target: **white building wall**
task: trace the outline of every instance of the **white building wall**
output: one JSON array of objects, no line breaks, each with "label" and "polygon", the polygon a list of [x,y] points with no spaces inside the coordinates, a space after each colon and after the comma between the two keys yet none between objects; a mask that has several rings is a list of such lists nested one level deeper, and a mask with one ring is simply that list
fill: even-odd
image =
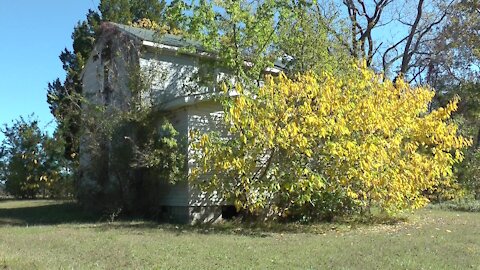
[{"label": "white building wall", "polygon": [[[158,192],[159,201],[161,205],[172,206],[189,206],[188,185],[187,179],[181,179],[178,183],[172,184],[166,182],[160,183],[160,188]],[[179,143],[183,144],[184,148],[187,149],[187,137],[186,135],[188,131],[188,116],[186,108],[182,108],[169,113],[167,118],[174,127],[179,133],[179,138],[178,136]],[[158,128],[160,128],[160,120]],[[185,176],[187,175],[185,171]]]},{"label": "white building wall", "polygon": [[[212,131],[224,131],[223,126],[223,111],[220,104],[213,102],[203,102],[188,107],[188,131],[198,131],[200,134]],[[220,198],[216,192],[208,193],[203,192],[189,185],[189,204],[192,206],[202,206],[225,205],[226,203]],[[191,157],[192,153],[189,149],[188,171],[196,166],[194,159]],[[208,174],[199,175],[200,180],[210,181],[212,176]]]},{"label": "white building wall", "polygon": [[152,51],[142,55],[139,62],[142,70],[150,85],[157,105],[159,109],[167,109],[168,104],[175,100],[181,100],[193,96],[208,93],[212,91],[212,87],[203,86],[199,86],[199,81],[197,76],[199,73],[199,67],[198,60],[195,56],[174,54],[166,51]]},{"label": "white building wall", "polygon": [[[132,64],[138,64],[151,87],[151,97],[159,110],[169,111],[168,118],[175,128],[180,134],[179,138],[185,142],[185,152],[187,157],[186,175],[195,164],[191,162],[188,150],[188,135],[190,130],[197,130],[204,132],[221,129],[223,111],[221,105],[211,101],[209,94],[214,90],[213,86],[199,86],[196,75],[200,72],[205,73],[211,72],[216,79],[222,75],[214,70],[200,70],[197,56],[176,54],[166,51],[146,50],[135,62],[132,55],[128,55],[126,47],[118,52],[115,57],[108,61],[111,86],[114,90],[111,97],[111,105],[120,108],[126,104],[130,98],[129,79]],[[158,192],[159,203],[166,206],[195,207],[216,206],[226,204],[215,193],[209,194],[203,193],[193,188],[186,180],[176,184],[162,183]],[[105,104],[105,76],[105,62],[101,58],[103,43],[99,42],[94,52],[88,61],[83,76],[83,89],[85,97],[92,103]],[[87,167],[89,162],[88,151],[84,151],[80,162]],[[209,179],[210,175],[201,175],[204,179]]]},{"label": "white building wall", "polygon": [[[223,122],[223,111],[221,105],[215,102],[211,101],[212,96],[210,95],[214,90],[214,86],[199,86],[197,78],[199,72],[205,73],[210,71],[216,80],[220,75],[214,70],[199,70],[205,67],[199,67],[198,58],[188,55],[182,55],[174,54],[164,51],[156,52],[152,51],[142,55],[140,59],[140,65],[152,87],[158,106],[159,110],[168,110],[173,109],[170,120],[179,133],[183,135],[190,144],[188,136],[190,130],[197,130],[202,133],[214,130],[218,130]],[[161,195],[164,197],[163,202],[168,205],[172,205],[185,204],[189,206],[207,206],[220,205],[224,204],[215,192],[211,194],[204,193],[192,187],[189,183],[185,181],[172,186],[167,184]],[[191,153],[187,152],[188,164],[186,170],[186,176],[191,168],[195,166],[191,158]],[[199,176],[208,180],[212,177],[208,175]]]},{"label": "white building wall", "polygon": [[[112,39],[107,41],[101,38],[96,44],[85,66],[82,76],[82,88],[85,99],[82,103],[82,108],[88,116],[87,110],[94,109],[95,106],[100,106],[107,105],[107,108],[114,108],[121,109],[125,107],[128,102],[131,95],[130,91],[128,87],[130,66],[138,65],[138,58],[132,49],[127,47],[118,39]],[[81,180],[78,184],[78,191],[86,195],[98,193],[113,187],[116,182],[113,178],[101,184],[93,180],[96,172],[95,164],[92,164],[92,151],[98,151],[98,146],[94,140],[87,135],[88,133],[82,133],[80,140],[80,153],[79,162],[81,174]],[[109,87],[110,91],[106,91]]]}]

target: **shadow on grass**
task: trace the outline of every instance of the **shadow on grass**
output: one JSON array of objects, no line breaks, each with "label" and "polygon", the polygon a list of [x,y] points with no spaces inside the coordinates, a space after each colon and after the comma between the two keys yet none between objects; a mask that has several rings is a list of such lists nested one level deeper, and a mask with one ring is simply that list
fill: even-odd
[{"label": "shadow on grass", "polygon": [[460,199],[443,202],[437,203],[433,203],[428,205],[427,208],[432,209],[448,210],[452,211],[467,212],[479,212],[480,214],[480,200],[476,200],[471,198],[468,198],[464,199]]},{"label": "shadow on grass", "polygon": [[191,234],[214,235],[239,235],[253,237],[268,237],[275,233],[282,231],[287,233],[288,229],[282,230],[270,230],[265,227],[251,226],[247,224],[227,221],[223,223],[194,225],[184,224],[160,223],[152,221],[138,220],[134,221],[121,220],[113,222],[106,222],[89,225],[97,230],[102,231],[106,231],[118,229],[125,230],[130,230],[135,233],[142,234],[151,231],[165,231],[174,234],[178,236]]},{"label": "shadow on grass", "polygon": [[[40,201],[10,201],[20,205],[9,207],[10,200],[2,200],[0,206],[0,226],[9,225],[13,226],[40,225],[53,225],[69,223],[84,223],[95,222],[99,220],[99,217],[90,213],[83,211],[79,205],[71,201],[64,202]],[[2,209],[2,205],[6,205],[8,206]]]},{"label": "shadow on grass", "polygon": [[95,229],[102,231],[112,230],[116,229],[131,230],[137,233],[142,233],[151,230],[158,230],[170,232],[178,236],[186,234],[197,234],[210,235],[214,234],[233,235],[237,235],[263,238],[272,236],[276,234],[295,234],[304,233],[315,234],[338,233],[344,233],[362,228],[366,228],[379,225],[392,227],[403,224],[408,220],[406,217],[396,217],[396,218],[377,215],[373,216],[353,217],[336,220],[332,222],[312,222],[308,223],[296,222],[288,222],[268,221],[264,222],[254,221],[245,221],[240,218],[213,224],[198,224],[194,225],[184,224],[160,223],[146,220],[136,220],[120,219],[114,222],[106,222],[94,224]]},{"label": "shadow on grass", "polygon": [[252,237],[268,237],[274,234],[289,233],[303,233],[322,234],[330,232],[347,232],[360,227],[366,227],[379,224],[386,225],[394,225],[404,222],[403,218],[371,217],[353,218],[337,220],[333,222],[314,222],[310,223],[292,222],[263,222],[247,221],[240,219],[222,222],[217,224],[203,224],[193,225],[183,224],[161,223],[147,219],[126,217],[113,220],[105,215],[99,215],[84,211],[79,205],[72,201],[44,201],[40,200],[34,201],[0,200],[0,226],[54,225],[65,224],[84,224],[88,227],[101,231],[120,229],[125,230],[130,230],[134,233],[141,234],[153,230],[163,230],[177,235],[188,234],[219,234],[240,235]]}]

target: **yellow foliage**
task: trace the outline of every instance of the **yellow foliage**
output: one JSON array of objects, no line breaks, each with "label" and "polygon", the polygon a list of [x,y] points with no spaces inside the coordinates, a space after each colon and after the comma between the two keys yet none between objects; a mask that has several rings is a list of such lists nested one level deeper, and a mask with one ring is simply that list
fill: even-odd
[{"label": "yellow foliage", "polygon": [[179,29],[173,28],[171,28],[166,25],[161,25],[154,21],[147,18],[143,18],[139,20],[134,22],[131,22],[130,25],[134,27],[152,30],[157,32],[161,34],[167,34],[180,35],[184,33]]},{"label": "yellow foliage", "polygon": [[[315,204],[314,197],[323,192],[342,192],[362,207],[374,204],[391,213],[404,209],[422,207],[427,201],[422,192],[433,187],[453,185],[452,165],[462,160],[463,156],[459,150],[471,144],[469,140],[457,135],[457,127],[448,121],[452,113],[457,109],[458,99],[453,100],[444,108],[429,112],[428,107],[435,93],[427,87],[413,87],[400,80],[395,84],[361,65],[352,67],[350,76],[336,77],[326,72],[317,75],[310,73],[291,79],[282,74],[277,77],[268,76],[261,88],[248,91],[237,85],[239,96],[225,102],[225,122],[234,140],[226,140],[217,134],[206,134],[192,144],[192,149],[196,150],[199,169],[191,180],[205,190],[216,190],[227,199],[234,200],[237,207],[252,210],[275,209],[281,216],[293,205]],[[219,179],[216,183],[196,181],[198,174],[214,174]]]},{"label": "yellow foliage", "polygon": [[143,18],[139,20],[131,23],[130,24],[131,26],[141,28],[152,30],[160,30],[161,28],[161,27],[158,23],[147,18]]}]

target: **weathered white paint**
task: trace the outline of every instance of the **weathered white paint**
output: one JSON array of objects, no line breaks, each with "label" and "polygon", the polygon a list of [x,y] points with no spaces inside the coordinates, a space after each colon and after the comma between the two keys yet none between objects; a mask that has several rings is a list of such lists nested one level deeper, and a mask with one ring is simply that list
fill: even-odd
[{"label": "weathered white paint", "polygon": [[[188,107],[188,131],[198,131],[200,134],[212,131],[218,131],[225,133],[223,126],[223,111],[220,104],[211,101],[209,102],[202,102]],[[227,204],[218,195],[216,192],[209,193],[203,192],[191,186],[189,188],[190,199],[189,204],[192,206],[202,206],[223,205]],[[188,169],[189,171],[196,166],[194,159],[192,157],[192,151],[189,149]],[[212,176],[208,174],[199,175],[199,180],[211,181]]]},{"label": "weathered white paint", "polygon": [[[158,193],[159,197],[159,201],[161,205],[174,206],[189,206],[189,201],[188,184],[187,179],[182,179],[181,181],[175,184],[170,184],[165,182],[161,183]],[[187,149],[187,139],[186,135],[188,131],[188,114],[186,108],[183,108],[170,112],[167,117],[170,122],[179,133],[178,141],[183,145],[184,149]],[[160,120],[159,124],[158,128],[160,128]],[[185,177],[187,174],[185,170]]]},{"label": "weathered white paint", "polygon": [[[178,132],[180,141],[184,143],[186,161],[185,176],[194,166],[188,146],[189,140],[188,135],[191,130],[206,132],[214,130],[222,130],[223,114],[221,105],[212,101],[218,93],[215,89],[215,83],[210,86],[200,86],[194,75],[199,72],[206,73],[212,73],[216,81],[227,78],[226,73],[215,70],[201,70],[202,66],[198,64],[202,59],[201,55],[181,54],[176,47],[141,41],[140,43],[149,48],[138,51],[124,45],[120,39],[111,38],[112,43],[111,48],[114,53],[113,59],[102,59],[102,51],[105,46],[105,40],[100,39],[96,44],[92,54],[88,60],[82,76],[83,92],[88,100],[94,104],[106,104],[105,95],[105,75],[109,76],[109,82],[113,91],[111,95],[109,105],[120,109],[127,104],[131,95],[129,84],[132,68],[138,66],[150,83],[153,102],[159,111],[168,112],[168,118]],[[215,206],[227,204],[214,193],[206,194],[195,189],[185,180],[174,185],[167,183],[161,183],[158,192],[159,205],[176,207],[177,215],[182,215],[183,211],[193,219],[210,219],[218,216],[219,208]],[[87,169],[90,164],[88,149],[88,138],[82,138],[80,165]],[[207,181],[212,177],[208,175],[200,176]],[[85,176],[84,185],[89,185],[88,176]],[[211,218],[207,208],[216,213]],[[91,187],[90,190],[94,190],[99,187]],[[107,65],[108,72],[104,73]]]},{"label": "weathered white paint", "polygon": [[[174,52],[179,52],[182,48],[159,43],[145,40],[141,42],[144,46],[148,46],[154,48],[171,51]],[[213,57],[212,54],[205,52],[196,52],[189,55],[196,56],[207,57],[211,58]]]},{"label": "weathered white paint", "polygon": [[197,59],[191,56],[183,55],[174,55],[160,51],[155,53],[149,53],[142,55],[139,62],[143,73],[150,83],[159,107],[160,108],[166,104],[176,99],[212,92],[213,89],[205,86],[201,88],[195,78],[195,74],[199,71]]},{"label": "weathered white paint", "polygon": [[174,46],[167,45],[150,41],[145,40],[141,42],[143,43],[142,44],[146,46],[154,47],[155,48],[164,49],[172,51],[178,51],[179,49],[178,47]]},{"label": "weathered white paint", "polygon": [[[135,65],[135,55],[118,39],[111,39],[110,49],[111,53],[104,57],[108,59],[102,59],[102,52],[106,46],[106,40],[101,38],[96,44],[87,62],[81,77],[83,94],[86,100],[82,105],[83,110],[88,110],[91,106],[102,105],[108,105],[112,108],[122,109],[127,103],[130,97],[130,92],[128,88],[128,71],[131,64]],[[82,177],[78,184],[80,188],[84,192],[96,192],[101,189],[95,181],[91,181],[92,166],[91,162],[92,152],[95,146],[93,140],[84,134],[80,139],[80,149],[79,165]],[[105,76],[108,76],[108,82],[112,90],[108,99],[106,97]],[[116,182],[113,178],[109,182]]]}]

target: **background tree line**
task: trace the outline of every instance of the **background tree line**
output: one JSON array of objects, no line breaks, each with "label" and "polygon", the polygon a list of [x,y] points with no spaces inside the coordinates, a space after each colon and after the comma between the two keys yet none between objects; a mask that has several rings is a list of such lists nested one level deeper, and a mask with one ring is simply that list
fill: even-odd
[{"label": "background tree line", "polygon": [[5,180],[5,191],[11,195],[21,198],[33,198],[37,197],[48,198],[58,198],[71,197],[73,194],[72,184],[73,178],[72,166],[71,162],[63,157],[64,147],[63,138],[57,133],[51,136],[42,132],[36,120],[32,117],[25,119],[21,117],[9,126],[5,125],[1,130],[5,138],[0,147],[0,179]]}]

